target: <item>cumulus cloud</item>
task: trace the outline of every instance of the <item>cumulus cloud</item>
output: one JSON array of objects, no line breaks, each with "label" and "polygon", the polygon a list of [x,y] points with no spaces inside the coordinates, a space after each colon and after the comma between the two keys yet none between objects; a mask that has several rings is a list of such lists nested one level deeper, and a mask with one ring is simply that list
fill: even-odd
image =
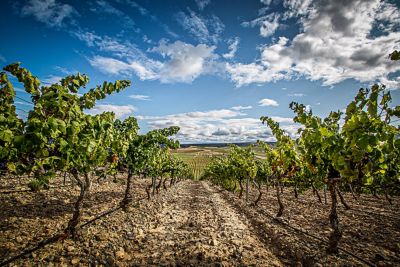
[{"label": "cumulus cloud", "polygon": [[[98,45],[101,50],[110,51],[117,57],[127,51],[123,60],[111,57],[106,57],[98,55],[88,59],[91,65],[96,68],[105,73],[117,75],[129,76],[133,74],[137,75],[142,80],[159,80],[164,83],[177,82],[184,82],[188,83],[210,70],[205,66],[216,57],[213,52],[216,47],[203,44],[195,46],[179,41],[172,43],[168,43],[163,41],[157,46],[148,51],[161,55],[164,59],[163,61],[150,59],[149,57],[139,51],[138,53],[131,56],[130,46],[118,43],[108,46],[102,47],[103,42]],[[136,47],[132,46],[133,50],[136,51]]]},{"label": "cumulus cloud", "polygon": [[163,119],[170,120],[186,120],[184,121],[193,120],[202,120],[207,121],[220,120],[220,119],[236,117],[241,115],[245,115],[245,114],[238,111],[235,111],[227,109],[220,109],[218,110],[214,110],[206,111],[202,112],[198,111],[184,113],[180,113],[171,115],[161,116],[138,116],[139,119],[152,120],[159,120]]},{"label": "cumulus cloud", "polygon": [[259,103],[259,106],[271,106],[275,107],[279,106],[278,102],[272,99],[264,98],[265,99],[261,99],[258,103]]},{"label": "cumulus cloud", "polygon": [[246,64],[240,63],[230,64],[232,63],[226,63],[226,71],[230,76],[231,80],[235,83],[237,87],[253,83],[263,83],[278,80],[285,78],[291,77],[282,73],[272,71],[259,64],[255,63]]},{"label": "cumulus cloud", "polygon": [[283,2],[283,6],[287,9],[284,14],[284,18],[288,19],[289,18],[307,15],[311,13],[312,12],[312,8],[311,8],[313,1],[314,0],[284,0]]},{"label": "cumulus cloud", "polygon": [[129,98],[131,98],[136,100],[149,101],[151,100],[149,96],[145,95],[137,95],[133,94],[135,95],[129,95]]},{"label": "cumulus cloud", "polygon": [[276,122],[281,123],[293,123],[293,119],[288,117],[272,116],[271,119],[272,119]]},{"label": "cumulus cloud", "polygon": [[[271,141],[275,141],[269,128],[261,123],[258,118],[243,117],[246,115],[238,111],[223,109],[200,112],[191,112],[174,114],[163,116],[137,116],[137,118],[148,125],[150,129],[157,129],[175,125],[181,128],[177,136],[180,141],[188,143],[193,142],[254,142],[258,140]],[[296,137],[298,125],[293,124],[292,118],[279,117],[271,117],[276,121],[282,124],[282,128],[292,137]]]},{"label": "cumulus cloud", "polygon": [[237,51],[239,44],[240,40],[239,37],[235,37],[228,40],[228,45],[229,52],[222,55],[224,58],[229,59],[233,58],[235,55]]},{"label": "cumulus cloud", "polygon": [[[292,1],[284,1],[284,6],[288,9],[282,19],[298,17],[302,31],[290,41],[285,37],[280,37],[275,44],[264,46],[261,50],[260,60],[247,64],[240,63],[227,65],[227,71],[237,86],[253,83],[261,83],[301,76],[312,81],[320,81],[325,85],[332,85],[348,79],[354,79],[361,82],[374,81],[385,81],[393,86],[397,85],[396,80],[388,79],[388,75],[400,70],[400,66],[388,59],[388,54],[400,46],[400,33],[398,29],[400,22],[399,12],[390,4],[384,3],[378,0],[363,0],[341,1],[326,0],[316,2],[296,0]],[[376,28],[383,24],[386,29],[386,34],[377,34]]]},{"label": "cumulus cloud", "polygon": [[86,109],[86,113],[94,115],[96,114],[100,114],[104,112],[112,112],[115,114],[116,118],[123,119],[131,115],[137,110],[135,106],[129,105],[122,105],[102,104],[97,104],[94,108],[87,110]]},{"label": "cumulus cloud", "polygon": [[[137,116],[137,118],[145,123],[152,129],[157,129],[176,125],[182,128],[176,137],[182,142],[254,142],[257,140],[274,141],[270,129],[261,123],[258,118],[245,118],[242,112],[225,109],[220,109],[201,112],[191,112],[174,114],[163,116]],[[278,120],[284,123],[285,127],[289,127],[291,122],[286,118],[274,117]]]},{"label": "cumulus cloud", "polygon": [[73,20],[73,16],[78,14],[76,10],[70,5],[60,3],[55,0],[30,0],[21,8],[21,15],[26,16],[30,15],[40,22],[44,23],[50,27],[60,27],[64,26],[67,20]]},{"label": "cumulus cloud", "polygon": [[232,110],[236,110],[237,111],[242,110],[246,110],[254,108],[250,105],[248,106],[237,106],[231,107]]},{"label": "cumulus cloud", "polygon": [[224,30],[225,26],[220,19],[216,16],[212,14],[209,18],[205,18],[197,14],[189,8],[186,12],[182,12],[177,13],[176,18],[179,24],[187,31],[198,41],[202,43],[210,43],[217,44],[220,40],[220,36]]},{"label": "cumulus cloud", "polygon": [[159,75],[162,82],[180,81],[181,82],[191,82],[204,72],[206,61],[214,57],[213,51],[215,50],[215,46],[208,46],[204,44],[200,44],[196,46],[179,41],[174,42],[176,43],[169,44],[162,41],[159,46],[152,49],[151,51],[160,53],[163,57],[168,59],[167,62],[164,62],[163,67]]}]

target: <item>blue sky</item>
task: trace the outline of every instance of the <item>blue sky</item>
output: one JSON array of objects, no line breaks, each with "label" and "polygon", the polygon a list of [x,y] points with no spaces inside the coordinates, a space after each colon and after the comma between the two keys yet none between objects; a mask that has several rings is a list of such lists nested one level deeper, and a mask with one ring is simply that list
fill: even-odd
[{"label": "blue sky", "polygon": [[[138,118],[143,133],[151,129],[176,125],[182,127],[177,139],[185,143],[254,141],[258,139],[272,140],[270,131],[260,123],[259,116],[266,115],[275,118],[290,135],[295,136],[298,126],[292,122],[293,112],[287,107],[291,101],[303,102],[316,114],[324,116],[332,110],[342,110],[353,97],[360,87],[367,87],[376,82],[384,83],[392,91],[393,105],[400,105],[400,63],[388,60],[388,54],[395,49],[400,49],[400,18],[399,5],[394,1],[362,0],[335,1],[287,0],[183,0],[179,1],[99,0],[78,1],[56,0],[34,0],[18,1],[4,0],[0,12],[2,40],[0,44],[0,62],[2,66],[19,61],[46,84],[54,83],[64,76],[78,72],[87,74],[91,80],[88,89],[106,80],[130,79],[133,85],[123,92],[99,102],[91,113],[113,111],[122,119],[132,115]],[[18,89],[16,103],[20,116],[24,117],[31,107],[28,94]],[[22,86],[15,82],[17,89]]]}]

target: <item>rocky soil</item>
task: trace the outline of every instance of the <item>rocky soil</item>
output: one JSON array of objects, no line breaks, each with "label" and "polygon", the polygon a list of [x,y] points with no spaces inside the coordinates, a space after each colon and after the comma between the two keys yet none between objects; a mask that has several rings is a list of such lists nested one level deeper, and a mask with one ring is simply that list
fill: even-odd
[{"label": "rocky soil", "polygon": [[[339,266],[364,265],[354,258],[342,253],[336,256],[326,256],[324,250],[324,245],[313,239],[287,228],[278,221],[266,216],[275,212],[274,194],[265,192],[260,207],[251,207],[235,195],[222,190],[206,182],[183,181],[153,197],[149,202],[145,197],[144,187],[150,181],[136,178],[132,188],[135,199],[126,211],[120,209],[89,224],[81,229],[76,239],[66,239],[48,245],[8,265],[10,266],[291,266]],[[71,215],[73,202],[78,193],[77,187],[70,185],[38,192],[4,193],[7,188],[0,188],[0,262],[12,257],[63,229]],[[344,227],[343,247],[381,266],[396,266],[399,261],[399,221],[379,218],[383,216],[399,216],[398,206],[389,208],[373,203],[370,214],[361,216],[357,212],[340,211],[339,216],[345,218],[343,222],[356,225]],[[288,191],[284,195],[287,208],[282,221],[318,235],[326,239],[329,232],[325,205],[317,203],[310,195],[302,195],[299,200],[293,199]],[[117,181],[108,180],[94,183],[84,208],[83,223],[102,213],[118,206],[124,191],[123,176],[119,176]],[[370,225],[367,231],[364,224]],[[399,199],[395,199],[396,206]],[[371,234],[378,231],[376,235]]]},{"label": "rocky soil", "polygon": [[[257,207],[247,208],[255,200],[258,192],[252,187],[249,203],[239,200],[231,193],[223,192],[224,196],[233,203],[237,210],[245,214],[263,229],[266,235],[272,239],[275,247],[279,248],[284,257],[291,259],[296,259],[304,265],[312,265],[316,264],[345,266],[352,265],[364,266],[367,264],[341,251],[338,256],[328,256],[325,252],[326,244],[286,226],[288,225],[327,241],[331,231],[329,221],[330,204],[329,191],[327,195],[327,204],[324,204],[324,195],[321,191],[322,203],[319,202],[317,196],[310,190],[303,193],[296,200],[293,190],[286,188],[282,195],[282,200],[285,206],[284,215],[278,220],[274,219],[278,209],[278,205],[275,188],[271,188],[268,192],[264,187],[262,198]],[[338,199],[338,215],[343,232],[340,247],[367,261],[373,265],[382,266],[400,266],[400,200],[397,196],[393,198],[393,205],[389,204],[383,196],[379,196],[379,199],[369,195],[360,195],[356,201],[350,193],[344,193],[344,198],[351,208],[347,211]]]}]

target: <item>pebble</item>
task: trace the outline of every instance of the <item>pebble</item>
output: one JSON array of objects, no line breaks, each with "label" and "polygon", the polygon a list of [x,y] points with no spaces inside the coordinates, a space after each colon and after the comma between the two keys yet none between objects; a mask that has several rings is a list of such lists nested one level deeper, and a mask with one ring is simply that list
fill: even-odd
[{"label": "pebble", "polygon": [[71,264],[75,265],[79,263],[80,261],[80,259],[78,258],[74,258],[71,260]]}]

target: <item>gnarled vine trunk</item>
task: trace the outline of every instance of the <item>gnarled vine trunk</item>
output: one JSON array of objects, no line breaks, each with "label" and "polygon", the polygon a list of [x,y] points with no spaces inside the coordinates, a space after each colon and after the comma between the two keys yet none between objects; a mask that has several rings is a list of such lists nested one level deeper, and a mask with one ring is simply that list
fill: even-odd
[{"label": "gnarled vine trunk", "polygon": [[283,215],[284,207],[284,206],[281,200],[281,195],[280,184],[278,181],[276,188],[277,199],[278,201],[279,207],[276,217],[281,217]]},{"label": "gnarled vine trunk", "polygon": [[257,183],[256,181],[253,181],[257,188],[259,192],[258,196],[254,203],[255,206],[257,206],[259,201],[261,200],[262,194],[261,187],[261,183]]},{"label": "gnarled vine trunk", "polygon": [[164,179],[163,184],[164,191],[165,190],[167,190],[167,186],[166,185],[167,179]]},{"label": "gnarled vine trunk", "polygon": [[313,189],[313,191],[317,196],[320,203],[322,203],[322,200],[320,195],[317,189],[316,189],[314,184],[311,185]]},{"label": "gnarled vine trunk", "polygon": [[330,222],[332,230],[332,231],[329,238],[329,245],[327,249],[328,254],[329,253],[338,253],[338,244],[342,236],[342,232],[337,213],[337,205],[336,186],[336,182],[333,180],[329,182],[329,188],[331,199],[331,209],[329,217]]},{"label": "gnarled vine trunk", "polygon": [[80,178],[78,173],[75,171],[72,173],[74,178],[78,184],[80,188],[80,194],[77,199],[74,205],[74,208],[72,218],[69,220],[68,225],[65,231],[66,234],[75,237],[76,233],[76,228],[79,222],[80,222],[81,214],[81,208],[83,201],[85,198],[90,189],[91,181],[90,183],[90,178],[88,173],[84,173],[84,175],[83,179]]},{"label": "gnarled vine trunk", "polygon": [[248,202],[249,196],[249,180],[247,177],[246,182],[246,202]]},{"label": "gnarled vine trunk", "polygon": [[243,190],[243,188],[242,179],[239,179],[240,192],[239,193],[239,198],[242,198]]},{"label": "gnarled vine trunk", "polygon": [[342,203],[346,210],[350,209],[350,207],[345,200],[338,186],[337,185],[336,191],[337,189],[337,194],[339,195],[341,203]]},{"label": "gnarled vine trunk", "polygon": [[384,190],[384,194],[386,199],[389,203],[390,205],[394,204],[392,202],[391,196],[390,198],[388,190],[386,187]]},{"label": "gnarled vine trunk", "polygon": [[126,208],[126,207],[132,200],[131,190],[132,176],[132,171],[130,170],[128,170],[127,183],[125,191],[125,194],[123,200],[121,202],[121,207]]},{"label": "gnarled vine trunk", "polygon": [[[147,196],[147,199],[150,200],[152,194],[154,197],[155,185],[155,177],[152,177],[152,183],[145,188]],[[153,189],[152,193],[151,190],[151,189]]]},{"label": "gnarled vine trunk", "polygon": [[357,201],[358,199],[355,194],[353,188],[351,184],[349,184],[349,189],[354,199]]},{"label": "gnarled vine trunk", "polygon": [[157,177],[152,177],[152,196],[156,195],[155,194],[156,188]]},{"label": "gnarled vine trunk", "polygon": [[158,195],[159,194],[159,190],[161,187],[163,181],[163,177],[160,177],[160,180],[156,187],[156,191]]},{"label": "gnarled vine trunk", "polygon": [[64,172],[63,181],[63,185],[67,184],[66,183],[67,172]]}]

